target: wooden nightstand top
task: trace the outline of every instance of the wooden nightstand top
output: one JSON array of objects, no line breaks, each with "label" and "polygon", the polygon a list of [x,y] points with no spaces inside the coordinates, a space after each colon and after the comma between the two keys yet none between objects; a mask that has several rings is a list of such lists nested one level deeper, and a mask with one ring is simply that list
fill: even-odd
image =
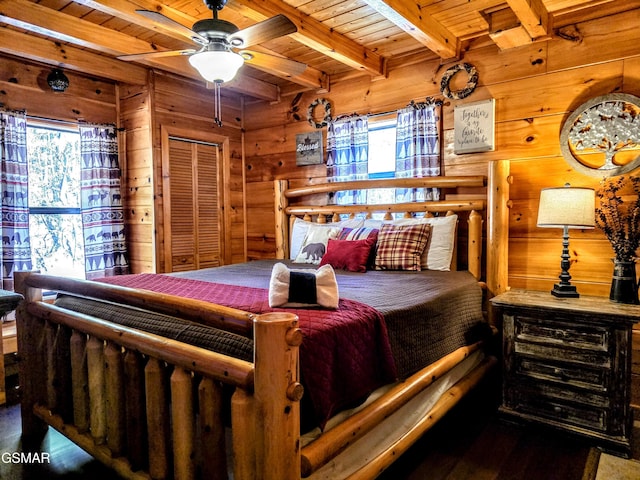
[{"label": "wooden nightstand top", "polygon": [[607,297],[583,296],[576,298],[559,298],[552,295],[548,292],[515,289],[503,293],[490,300],[494,305],[500,307],[522,307],[536,309],[563,311],[584,314],[591,314],[611,316],[633,323],[640,322],[640,305],[623,304],[612,302]]}]

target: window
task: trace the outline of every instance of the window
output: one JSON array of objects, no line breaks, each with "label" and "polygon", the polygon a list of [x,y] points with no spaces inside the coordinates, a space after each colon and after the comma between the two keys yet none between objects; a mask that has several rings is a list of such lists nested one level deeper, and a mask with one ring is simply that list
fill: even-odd
[{"label": "window", "polygon": [[27,142],[29,185],[28,197],[29,207],[30,241],[33,266],[45,273],[78,278],[85,278],[84,251],[82,228],[80,189],[81,169],[79,147],[80,139],[78,131],[74,129],[53,128],[40,125],[28,125],[27,130]]},{"label": "window", "polygon": [[[368,177],[373,179],[380,178],[393,178],[395,174],[396,132],[396,118],[390,120],[386,120],[370,124],[369,131],[369,139]],[[367,203],[371,204],[392,203],[395,201],[395,189],[376,189],[368,192]]]}]

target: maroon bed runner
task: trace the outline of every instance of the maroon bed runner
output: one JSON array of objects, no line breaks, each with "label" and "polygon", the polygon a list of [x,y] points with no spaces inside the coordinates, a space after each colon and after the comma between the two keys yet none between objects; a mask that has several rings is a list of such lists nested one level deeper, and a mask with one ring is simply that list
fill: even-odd
[{"label": "maroon bed runner", "polygon": [[123,276],[110,277],[100,280],[108,283],[206,301],[254,313],[285,311],[298,315],[304,339],[300,349],[300,368],[305,390],[313,405],[318,423],[322,428],[328,418],[342,409],[356,403],[375,389],[395,379],[395,366],[383,317],[378,311],[367,305],[352,300],[340,299],[338,310],[270,308],[268,304],[268,291],[264,289],[207,282],[158,274],[136,274]]}]

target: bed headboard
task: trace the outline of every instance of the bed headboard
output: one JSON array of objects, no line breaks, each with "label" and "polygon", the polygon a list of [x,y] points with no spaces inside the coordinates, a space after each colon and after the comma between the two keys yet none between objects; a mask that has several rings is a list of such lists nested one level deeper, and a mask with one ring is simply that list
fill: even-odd
[{"label": "bed headboard", "polygon": [[[296,216],[322,223],[339,220],[340,215],[352,215],[363,214],[368,217],[375,213],[384,213],[386,218],[391,218],[391,213],[402,213],[406,217],[420,212],[428,216],[455,213],[462,219],[467,218],[467,228],[457,228],[463,237],[458,240],[467,247],[467,269],[479,280],[485,280],[491,296],[506,290],[507,280],[506,259],[508,250],[508,201],[509,161],[490,162],[488,176],[447,176],[420,178],[398,178],[326,183],[290,189],[288,180],[275,180],[276,258],[288,258],[290,225]],[[465,189],[474,193],[462,196],[457,195],[450,199],[436,201],[363,205],[328,205],[329,193],[346,190],[393,188],[417,188],[421,187],[440,188],[448,192]],[[487,261],[483,265],[483,254]]]}]

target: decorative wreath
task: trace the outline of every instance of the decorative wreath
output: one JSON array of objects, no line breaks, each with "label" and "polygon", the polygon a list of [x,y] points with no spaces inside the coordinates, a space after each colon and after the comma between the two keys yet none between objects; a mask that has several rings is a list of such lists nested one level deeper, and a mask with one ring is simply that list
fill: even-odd
[{"label": "decorative wreath", "polygon": [[[461,63],[453,66],[446,70],[441,80],[441,93],[446,97],[455,100],[463,99],[470,95],[476,88],[478,81],[478,74],[475,66],[468,63]],[[454,75],[463,70],[465,70],[468,75],[468,81],[466,85],[463,89],[455,91],[450,91],[449,84]]]},{"label": "decorative wreath", "polygon": [[[332,119],[331,104],[328,100],[324,98],[320,98],[313,101],[309,106],[307,110],[307,119],[310,125],[318,129],[325,127]],[[324,110],[324,116],[320,122],[316,121],[314,117],[314,113],[315,109],[318,105],[322,105]]]}]

